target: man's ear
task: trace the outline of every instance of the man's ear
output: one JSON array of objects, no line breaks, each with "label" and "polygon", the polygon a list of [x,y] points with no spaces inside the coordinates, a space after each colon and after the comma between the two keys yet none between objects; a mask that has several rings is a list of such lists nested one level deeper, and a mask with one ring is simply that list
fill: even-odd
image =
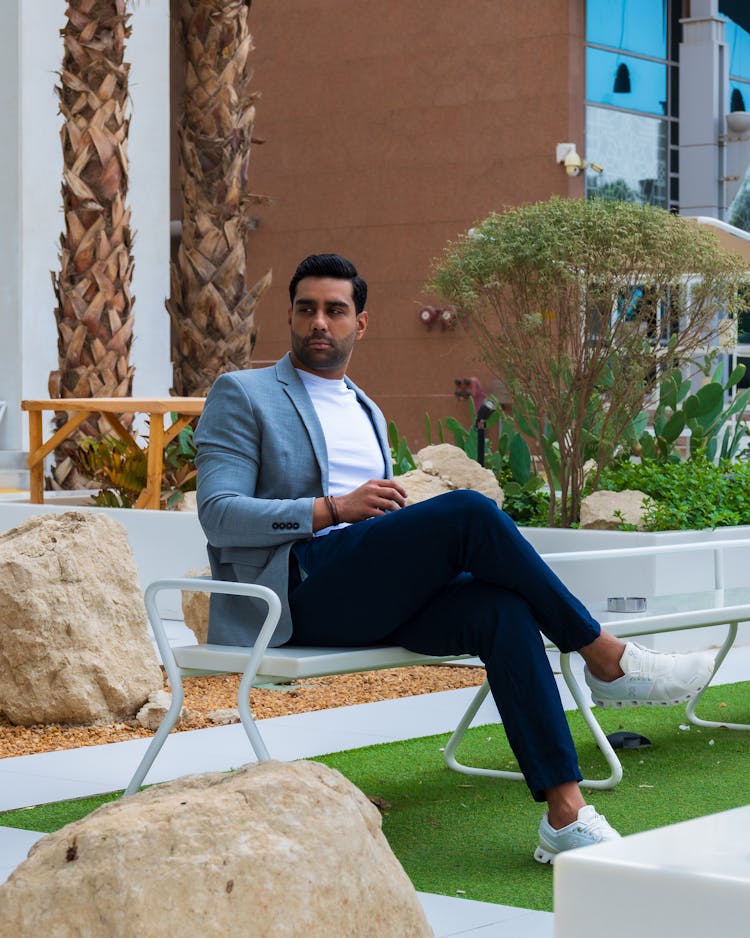
[{"label": "man's ear", "polygon": [[291,325],[292,317],[292,309],[291,305],[288,309],[288,324]]},{"label": "man's ear", "polygon": [[357,329],[356,336],[356,340],[360,340],[363,336],[367,328],[368,322],[368,313],[365,309],[356,316],[356,323]]}]

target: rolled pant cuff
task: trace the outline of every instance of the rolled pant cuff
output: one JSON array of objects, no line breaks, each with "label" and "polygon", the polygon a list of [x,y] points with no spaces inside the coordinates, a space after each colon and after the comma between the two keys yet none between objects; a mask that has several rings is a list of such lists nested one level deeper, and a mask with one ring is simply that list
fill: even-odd
[{"label": "rolled pant cuff", "polygon": [[557,772],[553,775],[537,776],[531,779],[525,778],[533,799],[537,802],[542,803],[546,801],[546,791],[557,786],[573,781],[578,782],[582,781],[583,776],[577,764],[568,771]]}]

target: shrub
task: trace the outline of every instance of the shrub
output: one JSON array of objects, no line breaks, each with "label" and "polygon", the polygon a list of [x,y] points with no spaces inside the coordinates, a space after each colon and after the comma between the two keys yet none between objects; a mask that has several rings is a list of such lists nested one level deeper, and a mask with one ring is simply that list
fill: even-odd
[{"label": "shrub", "polygon": [[601,472],[601,484],[603,488],[619,491],[633,489],[642,491],[653,499],[645,510],[644,525],[646,530],[653,531],[699,529],[733,525],[750,524],[750,464],[746,462],[733,463],[723,461],[716,465],[702,457],[681,462],[662,462],[650,460],[639,463],[620,461],[609,466]]},{"label": "shrub", "polygon": [[599,468],[610,462],[627,439],[657,376],[708,345],[718,312],[733,313],[738,303],[738,288],[745,270],[740,260],[720,247],[713,233],[700,229],[695,223],[652,206],[597,199],[580,201],[554,198],[548,202],[508,209],[503,214],[492,214],[447,249],[435,265],[430,289],[449,299],[476,342],[485,362],[509,389],[516,423],[541,457],[550,493],[549,524],[554,523],[557,507],[564,527],[577,522],[586,462],[592,458]]},{"label": "shrub", "polygon": [[[100,488],[98,494],[92,497],[95,504],[102,507],[131,508],[147,484],[147,453],[135,443],[110,435],[106,435],[99,439],[84,437],[79,442],[78,458],[84,471]],[[195,463],[196,450],[193,441],[193,428],[188,424],[164,449],[161,499],[167,508],[175,508],[183,498],[186,491],[195,490],[197,478]]]}]

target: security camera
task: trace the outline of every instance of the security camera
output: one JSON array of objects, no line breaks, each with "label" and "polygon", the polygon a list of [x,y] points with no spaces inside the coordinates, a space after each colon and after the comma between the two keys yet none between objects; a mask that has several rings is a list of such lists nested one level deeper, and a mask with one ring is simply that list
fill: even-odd
[{"label": "security camera", "polygon": [[571,176],[575,176],[579,175],[585,164],[581,157],[573,149],[566,154],[563,162],[565,167],[566,173]]},{"label": "security camera", "polygon": [[563,165],[567,174],[573,177],[578,176],[585,168],[590,167],[592,171],[599,173],[603,173],[603,167],[595,163],[589,163],[578,154],[574,143],[563,143],[557,144],[556,153],[556,159],[559,164]]}]

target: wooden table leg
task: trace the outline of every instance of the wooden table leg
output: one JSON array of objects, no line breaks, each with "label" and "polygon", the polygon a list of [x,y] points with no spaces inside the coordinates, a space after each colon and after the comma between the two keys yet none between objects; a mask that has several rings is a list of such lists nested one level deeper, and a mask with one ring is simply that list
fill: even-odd
[{"label": "wooden table leg", "polygon": [[39,456],[33,463],[34,455],[42,447],[42,412],[29,410],[29,458],[28,463],[30,474],[30,502],[34,504],[42,504],[44,500],[44,456]]},{"label": "wooden table leg", "polygon": [[161,487],[163,464],[164,436],[164,422],[162,414],[152,413],[150,417],[149,428],[149,437],[147,451],[147,481],[146,488],[136,503],[136,507],[159,510],[161,506]]}]

